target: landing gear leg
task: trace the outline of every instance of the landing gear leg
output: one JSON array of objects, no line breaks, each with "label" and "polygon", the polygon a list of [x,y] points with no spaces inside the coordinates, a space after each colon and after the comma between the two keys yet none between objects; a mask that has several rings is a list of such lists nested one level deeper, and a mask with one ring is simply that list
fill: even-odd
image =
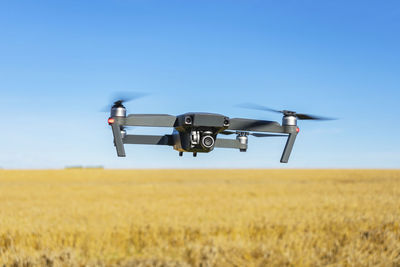
[{"label": "landing gear leg", "polygon": [[183,156],[183,152],[179,152],[179,156],[182,157]]},{"label": "landing gear leg", "polygon": [[193,157],[197,157],[197,152],[193,152]]}]

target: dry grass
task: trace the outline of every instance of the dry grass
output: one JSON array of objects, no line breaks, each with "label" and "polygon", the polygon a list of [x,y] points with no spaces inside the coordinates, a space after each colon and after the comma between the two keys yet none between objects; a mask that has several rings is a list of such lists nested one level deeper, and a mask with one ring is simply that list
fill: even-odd
[{"label": "dry grass", "polygon": [[0,171],[0,266],[126,266],[319,266],[323,265],[338,266],[400,266],[400,171],[364,170],[157,170],[141,171],[79,170],[57,171]]}]

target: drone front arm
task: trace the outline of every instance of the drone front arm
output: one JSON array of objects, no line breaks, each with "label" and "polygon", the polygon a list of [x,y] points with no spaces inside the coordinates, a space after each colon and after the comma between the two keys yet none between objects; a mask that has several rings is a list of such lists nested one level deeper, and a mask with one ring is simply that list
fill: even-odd
[{"label": "drone front arm", "polygon": [[266,132],[279,133],[285,133],[284,127],[282,127],[279,123],[274,121],[259,120],[249,119],[237,118],[234,118],[230,119],[230,124],[227,130],[246,131]]},{"label": "drone front arm", "polygon": [[125,119],[124,125],[127,126],[138,126],[157,127],[174,127],[176,119],[176,116],[174,116],[166,114],[129,114]]}]

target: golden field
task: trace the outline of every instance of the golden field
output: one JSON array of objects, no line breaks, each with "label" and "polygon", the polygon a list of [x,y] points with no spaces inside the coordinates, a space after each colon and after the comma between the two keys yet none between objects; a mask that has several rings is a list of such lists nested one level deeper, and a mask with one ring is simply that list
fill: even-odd
[{"label": "golden field", "polygon": [[0,171],[0,266],[327,266],[400,266],[400,170],[85,170],[78,170],[38,171]]}]

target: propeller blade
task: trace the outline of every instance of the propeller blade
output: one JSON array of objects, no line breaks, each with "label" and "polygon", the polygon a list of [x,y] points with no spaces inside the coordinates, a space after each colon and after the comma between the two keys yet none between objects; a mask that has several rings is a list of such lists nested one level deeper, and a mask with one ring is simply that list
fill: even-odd
[{"label": "propeller blade", "polygon": [[274,112],[278,113],[282,113],[283,112],[275,109],[272,109],[267,107],[256,104],[250,103],[245,103],[237,105],[237,107],[249,109],[258,110]]},{"label": "propeller blade", "polygon": [[295,111],[286,110],[278,111],[280,110],[271,109],[271,108],[255,104],[249,103],[244,103],[244,104],[237,105],[242,108],[252,109],[266,111],[285,114],[283,115],[288,116],[295,116],[300,120],[336,120],[335,118],[331,118],[318,116],[314,115],[300,113],[296,113]]},{"label": "propeller blade", "polygon": [[115,92],[111,98],[114,103],[120,101],[122,105],[122,103],[132,101],[143,97],[148,95],[147,93],[137,92],[133,92],[121,91],[119,92]]},{"label": "propeller blade", "polygon": [[335,118],[331,118],[318,116],[308,114],[304,114],[298,113],[296,115],[299,120],[336,120]]}]

